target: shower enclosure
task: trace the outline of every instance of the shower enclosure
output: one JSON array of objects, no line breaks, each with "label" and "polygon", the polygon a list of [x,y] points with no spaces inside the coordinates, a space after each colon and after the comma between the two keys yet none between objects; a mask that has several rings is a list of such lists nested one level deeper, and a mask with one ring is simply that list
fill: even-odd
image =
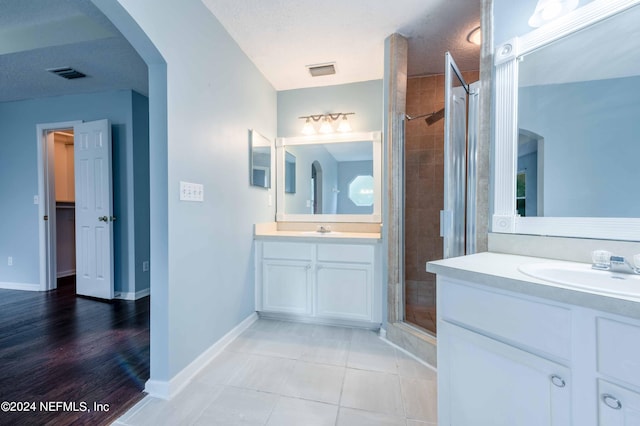
[{"label": "shower enclosure", "polygon": [[[408,79],[405,130],[405,297],[405,321],[431,333],[436,334],[436,295],[435,276],[425,271],[426,261],[475,253],[475,222],[476,158],[477,144],[479,87],[477,71],[460,72],[451,55],[447,52],[445,74]],[[469,80],[476,83],[467,84]]]}]

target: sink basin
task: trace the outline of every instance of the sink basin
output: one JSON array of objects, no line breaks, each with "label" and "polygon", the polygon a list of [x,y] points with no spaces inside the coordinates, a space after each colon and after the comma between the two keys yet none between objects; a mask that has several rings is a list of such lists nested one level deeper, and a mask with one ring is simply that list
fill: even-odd
[{"label": "sink basin", "polygon": [[336,231],[323,232],[313,231],[303,231],[305,232],[301,232],[301,234],[312,236],[329,236],[342,234],[342,232]]},{"label": "sink basin", "polygon": [[532,277],[555,283],[580,289],[629,298],[640,299],[640,275],[629,274],[597,270],[592,269],[590,264],[554,262],[547,263],[538,263],[521,265],[518,269],[523,273]]}]

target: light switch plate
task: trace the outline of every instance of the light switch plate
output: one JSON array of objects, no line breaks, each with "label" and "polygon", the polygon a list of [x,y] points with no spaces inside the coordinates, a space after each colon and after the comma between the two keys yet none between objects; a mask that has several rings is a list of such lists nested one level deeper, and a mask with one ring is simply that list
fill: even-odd
[{"label": "light switch plate", "polygon": [[203,202],[204,198],[204,188],[202,184],[192,183],[188,182],[180,181],[180,201],[188,201]]}]

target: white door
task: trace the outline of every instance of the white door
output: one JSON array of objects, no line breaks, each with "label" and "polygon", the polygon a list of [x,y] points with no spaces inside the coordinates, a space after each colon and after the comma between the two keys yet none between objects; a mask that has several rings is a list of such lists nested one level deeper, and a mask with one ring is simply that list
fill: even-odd
[{"label": "white door", "polygon": [[113,226],[112,175],[111,127],[107,119],[97,121],[87,122],[74,126],[75,184],[76,216],[76,294],[106,299],[113,299],[114,295],[113,272],[114,268],[113,257]]}]

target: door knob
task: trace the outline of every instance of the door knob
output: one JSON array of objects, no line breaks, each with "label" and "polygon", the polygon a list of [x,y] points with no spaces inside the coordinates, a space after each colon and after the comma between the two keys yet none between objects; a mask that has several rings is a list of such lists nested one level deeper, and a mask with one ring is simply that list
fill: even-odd
[{"label": "door knob", "polygon": [[99,221],[108,222],[109,220],[108,216],[100,216],[102,217],[98,217],[98,219]]}]

